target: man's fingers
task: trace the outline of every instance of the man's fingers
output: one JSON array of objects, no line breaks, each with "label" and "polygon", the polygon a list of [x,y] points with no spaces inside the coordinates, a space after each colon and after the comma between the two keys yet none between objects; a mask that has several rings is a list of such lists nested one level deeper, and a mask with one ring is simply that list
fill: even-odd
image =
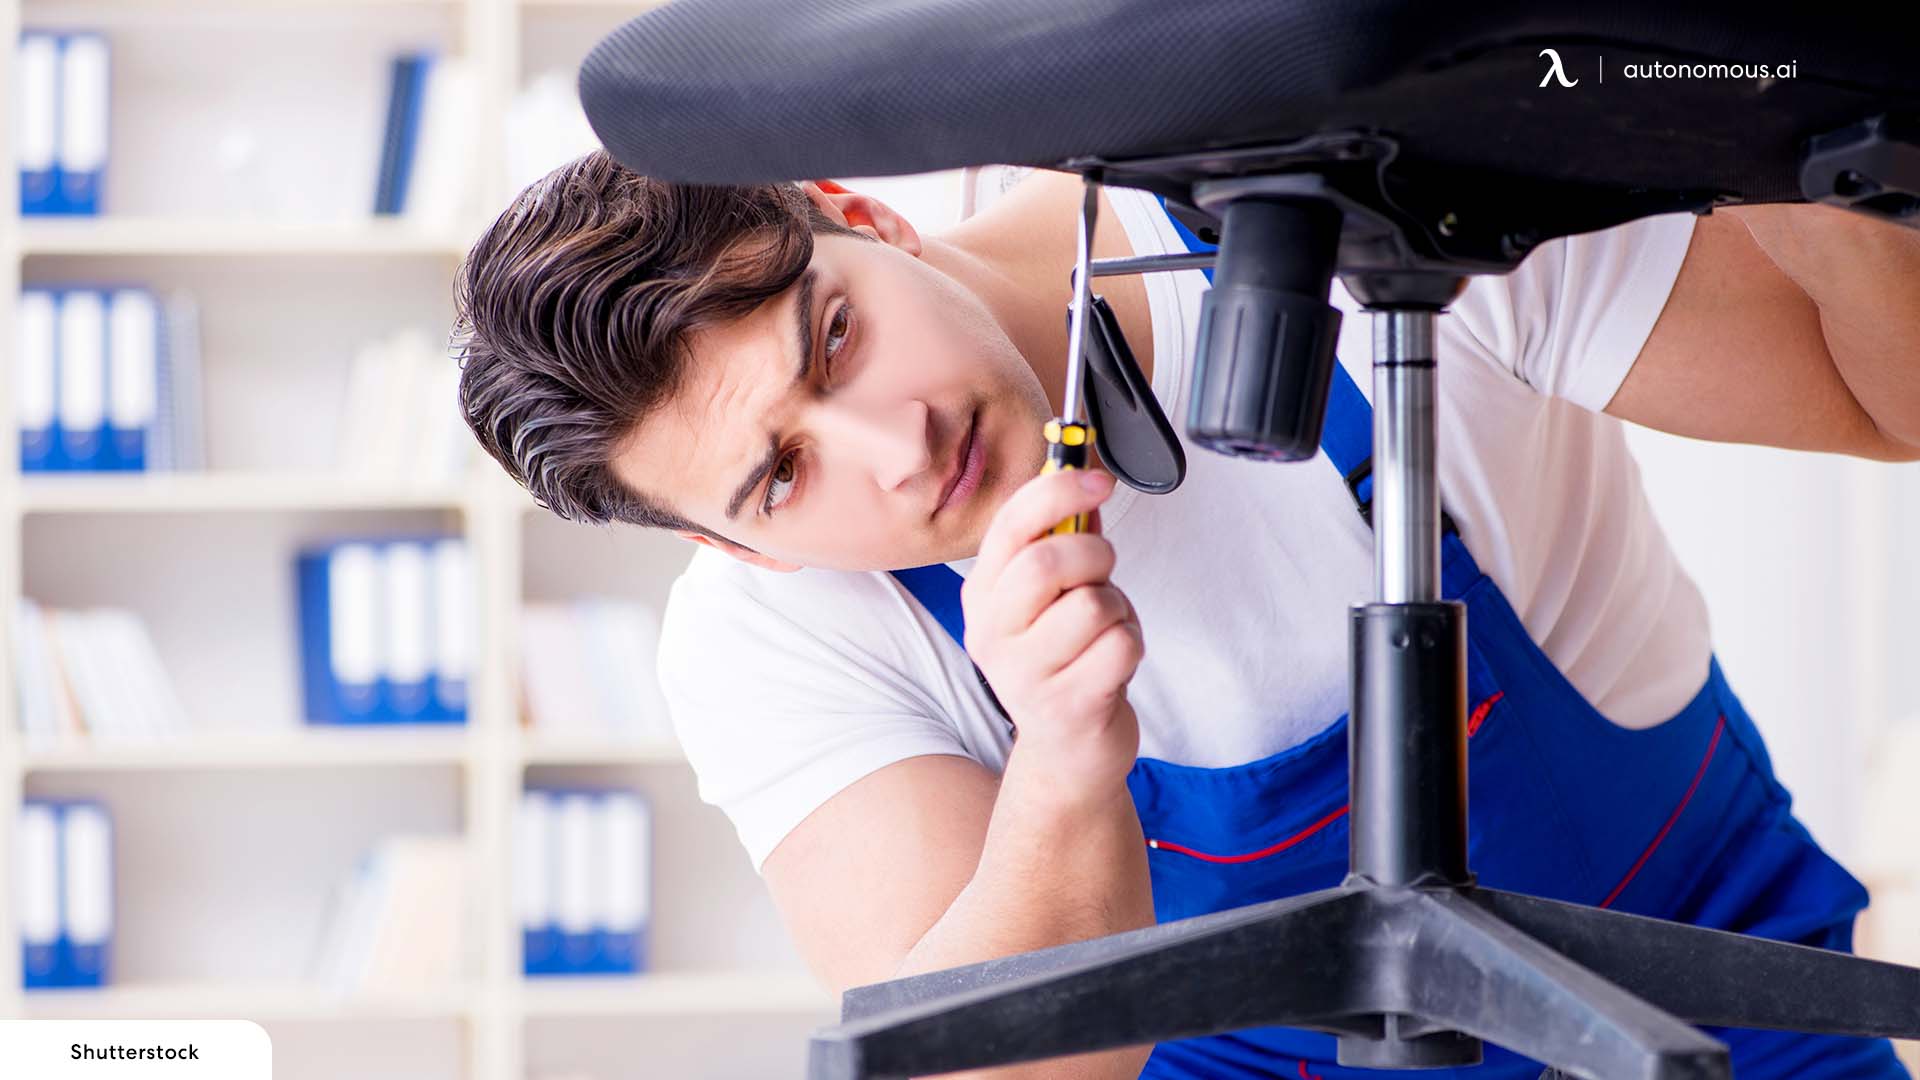
[{"label": "man's fingers", "polygon": [[1121,591],[1107,583],[1075,588],[1062,595],[1037,618],[1026,632],[1018,636],[1015,647],[1027,668],[1041,678],[1051,678],[1081,655],[1102,634],[1115,625],[1129,621],[1132,616],[1131,604]]},{"label": "man's fingers", "polygon": [[1115,566],[1115,552],[1110,542],[1095,533],[1044,536],[1017,552],[1002,571],[998,591],[1003,600],[992,616],[993,630],[1008,637],[1023,632],[1062,594],[1084,585],[1106,582]]},{"label": "man's fingers", "polygon": [[1114,481],[1110,474],[1097,470],[1069,470],[1035,477],[1017,490],[999,510],[982,541],[981,549],[968,579],[980,578],[989,588],[1019,549],[1073,515],[1092,511],[1111,493]]}]

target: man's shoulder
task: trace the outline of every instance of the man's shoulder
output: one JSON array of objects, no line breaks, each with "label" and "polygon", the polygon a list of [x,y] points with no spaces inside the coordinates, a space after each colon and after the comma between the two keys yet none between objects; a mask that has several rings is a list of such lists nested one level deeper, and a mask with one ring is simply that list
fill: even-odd
[{"label": "man's shoulder", "polygon": [[873,628],[900,599],[884,573],[810,569],[784,573],[762,569],[703,545],[672,585],[663,615],[662,641],[746,631],[762,637],[787,632],[822,637],[839,637]]}]

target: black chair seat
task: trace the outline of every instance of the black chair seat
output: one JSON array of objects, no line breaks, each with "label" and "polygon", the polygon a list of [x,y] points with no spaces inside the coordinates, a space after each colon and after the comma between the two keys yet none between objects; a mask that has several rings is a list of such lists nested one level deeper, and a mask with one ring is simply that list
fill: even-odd
[{"label": "black chair seat", "polygon": [[[1065,167],[1089,155],[1110,160],[1291,140],[1322,131],[1390,131],[1410,160],[1541,180],[1670,192],[1716,190],[1746,202],[1798,200],[1797,146],[1807,136],[1881,111],[1920,107],[1920,5],[1825,5],[1815,8],[1732,2],[1419,2],[1415,0],[932,0],[900,4],[875,0],[678,0],[624,24],[594,50],[580,70],[580,94],[594,128],[615,159],[644,174],[688,182],[747,183],[811,177],[898,174],[993,162]],[[1792,78],[1626,79],[1624,64],[1651,61],[1798,64]],[[1545,47],[1557,49],[1575,86],[1543,85]]]}]

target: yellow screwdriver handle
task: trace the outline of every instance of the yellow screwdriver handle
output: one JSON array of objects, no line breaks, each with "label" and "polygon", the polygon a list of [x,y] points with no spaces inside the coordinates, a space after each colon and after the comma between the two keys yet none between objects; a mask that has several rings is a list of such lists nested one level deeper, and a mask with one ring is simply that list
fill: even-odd
[{"label": "yellow screwdriver handle", "polygon": [[[1045,424],[1044,433],[1048,445],[1047,458],[1042,470],[1042,475],[1063,471],[1082,470],[1087,467],[1088,449],[1095,435],[1090,425],[1077,422],[1052,419]],[[1071,516],[1049,530],[1050,535],[1089,532],[1089,515],[1083,513]]]}]

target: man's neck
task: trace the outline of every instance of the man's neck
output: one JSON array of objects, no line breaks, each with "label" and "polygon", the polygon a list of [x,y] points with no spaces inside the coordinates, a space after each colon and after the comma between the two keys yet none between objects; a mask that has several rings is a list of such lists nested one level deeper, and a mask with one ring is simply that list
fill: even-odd
[{"label": "man's neck", "polygon": [[[1083,181],[1076,175],[1038,169],[985,210],[940,233],[923,239],[922,258],[980,296],[1037,376],[1056,415],[1061,411],[1069,337],[1066,317],[1072,298],[1070,275],[1075,263]],[[1144,374],[1152,379],[1152,344],[1144,285],[1136,275],[1099,280],[1099,290],[1113,307]],[[1121,223],[1103,194],[1093,253],[1095,258],[1124,257],[1133,253]]]}]

